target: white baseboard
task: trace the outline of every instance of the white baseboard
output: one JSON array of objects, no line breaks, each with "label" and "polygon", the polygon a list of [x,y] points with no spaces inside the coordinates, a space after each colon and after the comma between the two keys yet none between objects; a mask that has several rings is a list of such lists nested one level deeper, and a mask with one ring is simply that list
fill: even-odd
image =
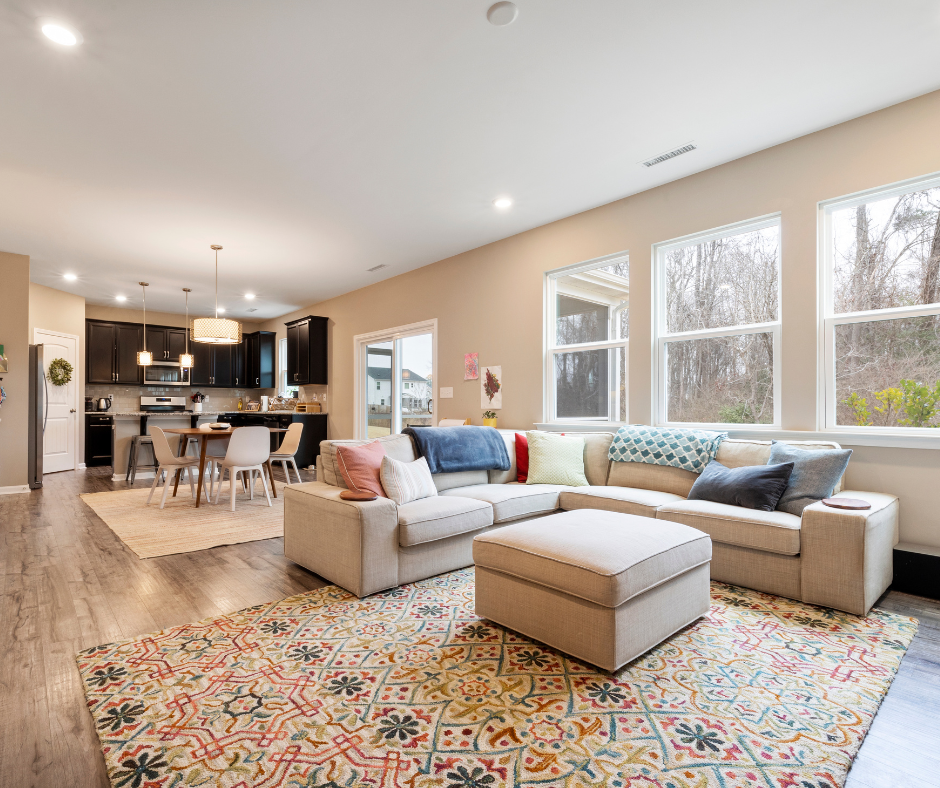
[{"label": "white baseboard", "polygon": [[[140,470],[136,472],[135,481],[142,479],[152,479],[155,473],[151,470]],[[126,472],[118,474],[116,473],[111,476],[112,481],[124,481],[128,478]]]},{"label": "white baseboard", "polygon": [[77,469],[80,470],[86,470],[86,465],[83,461],[81,464],[80,462]]},{"label": "white baseboard", "polygon": [[0,495],[25,493],[29,493],[30,489],[28,485],[14,485],[12,486],[0,487]]}]

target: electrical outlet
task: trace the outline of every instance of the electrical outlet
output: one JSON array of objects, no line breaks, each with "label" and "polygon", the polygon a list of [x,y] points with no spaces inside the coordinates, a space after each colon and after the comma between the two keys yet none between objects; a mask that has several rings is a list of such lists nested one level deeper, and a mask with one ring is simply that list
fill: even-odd
[{"label": "electrical outlet", "polygon": [[453,387],[440,387],[440,398],[443,399],[453,398]]}]

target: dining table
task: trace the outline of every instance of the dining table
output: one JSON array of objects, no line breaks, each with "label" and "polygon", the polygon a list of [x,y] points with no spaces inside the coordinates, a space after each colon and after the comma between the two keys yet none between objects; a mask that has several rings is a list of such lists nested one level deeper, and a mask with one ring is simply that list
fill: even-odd
[{"label": "dining table", "polygon": [[[190,438],[195,438],[199,443],[199,474],[196,499],[196,507],[200,507],[207,459],[207,448],[209,440],[217,440],[230,437],[239,428],[217,429],[191,428],[173,428],[165,429],[163,433],[180,435],[178,456],[182,456],[187,450]],[[266,461],[263,466],[267,468],[269,477],[271,481],[272,493],[276,499],[277,495],[270,464]],[[287,433],[287,428],[270,427],[266,428],[272,433]],[[181,474],[177,472],[172,496],[176,497],[179,481]],[[230,483],[234,484],[234,477]]]}]

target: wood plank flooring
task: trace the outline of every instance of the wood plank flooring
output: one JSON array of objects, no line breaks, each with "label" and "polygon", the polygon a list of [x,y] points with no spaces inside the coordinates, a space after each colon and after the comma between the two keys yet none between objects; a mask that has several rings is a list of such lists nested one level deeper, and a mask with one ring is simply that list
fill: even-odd
[{"label": "wood plank flooring", "polygon": [[[0,591],[0,788],[105,788],[109,784],[74,662],[74,654],[82,649],[278,599],[322,586],[324,581],[284,558],[281,538],[140,561],[78,497],[80,493],[122,489],[128,485],[110,480],[110,468],[48,475],[43,490],[26,495],[0,496],[0,558],[3,572]],[[849,775],[848,788],[927,788],[940,782],[940,603],[890,591],[878,604],[885,609],[919,618],[921,626]]]}]

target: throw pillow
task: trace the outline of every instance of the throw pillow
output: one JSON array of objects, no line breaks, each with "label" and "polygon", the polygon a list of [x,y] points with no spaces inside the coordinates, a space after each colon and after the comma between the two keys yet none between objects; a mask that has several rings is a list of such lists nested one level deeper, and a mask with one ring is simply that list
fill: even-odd
[{"label": "throw pillow", "polygon": [[552,484],[572,486],[590,486],[585,476],[583,455],[584,451],[584,439],[577,437],[567,437],[549,433],[531,431],[526,433],[529,463],[526,484]]},{"label": "throw pillow", "polygon": [[337,445],[336,450],[337,463],[342,477],[349,489],[361,492],[370,492],[382,497],[387,497],[382,486],[380,475],[380,471],[385,452],[382,445],[378,440],[374,442],[358,446],[347,446]]},{"label": "throw pillow", "polygon": [[774,441],[768,463],[794,462],[794,467],[788,486],[777,505],[776,509],[800,516],[806,506],[830,496],[836,484],[846,470],[852,450],[846,449],[813,450],[800,448]]},{"label": "throw pillow", "polygon": [[402,462],[385,456],[382,460],[380,472],[382,485],[388,498],[392,499],[396,504],[401,505],[420,499],[437,496],[437,491],[426,460],[423,456],[413,462]]},{"label": "throw pillow", "polygon": [[775,465],[747,466],[731,469],[714,459],[705,468],[693,485],[688,496],[688,500],[703,500],[763,511],[774,511],[787,486],[795,464],[789,462]]},{"label": "throw pillow", "polygon": [[528,450],[528,442],[526,436],[517,432],[515,435],[515,452],[517,471],[517,481],[520,483],[526,483],[528,472],[529,463]]}]

